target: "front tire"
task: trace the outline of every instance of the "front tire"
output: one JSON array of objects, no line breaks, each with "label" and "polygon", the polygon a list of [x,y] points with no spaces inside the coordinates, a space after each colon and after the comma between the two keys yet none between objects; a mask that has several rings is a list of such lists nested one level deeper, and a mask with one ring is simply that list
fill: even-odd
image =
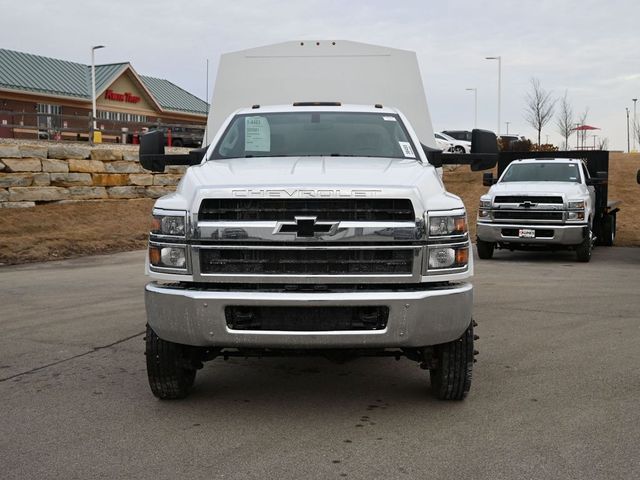
[{"label": "front tire", "polygon": [[478,255],[480,259],[491,259],[495,248],[495,242],[487,242],[476,238],[476,244]]},{"label": "front tire", "polygon": [[576,247],[577,260],[580,262],[589,262],[591,258],[592,250],[592,235],[590,230],[583,240],[581,244]]},{"label": "front tire", "polygon": [[472,369],[474,357],[474,348],[473,319],[466,331],[456,340],[443,344],[434,347],[434,354],[436,362],[436,367],[430,370],[431,387],[436,397],[442,400],[463,400],[467,395],[470,389],[472,377]]},{"label": "front tire", "polygon": [[465,151],[464,147],[457,145],[459,146],[455,146],[453,150],[455,152],[453,153],[464,154],[465,152]]},{"label": "front tire", "polygon": [[160,399],[176,399],[185,398],[190,392],[194,382],[199,361],[197,355],[197,348],[166,341],[158,337],[151,327],[147,324],[146,333],[146,347],[145,352],[148,377],[149,384],[153,394]]}]

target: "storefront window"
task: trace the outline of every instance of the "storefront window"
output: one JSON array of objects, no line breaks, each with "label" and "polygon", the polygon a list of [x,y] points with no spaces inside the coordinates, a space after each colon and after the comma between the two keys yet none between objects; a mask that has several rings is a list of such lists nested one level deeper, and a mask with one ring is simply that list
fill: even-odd
[{"label": "storefront window", "polygon": [[38,128],[41,130],[58,130],[62,123],[60,117],[62,110],[60,105],[44,104],[37,104],[36,109],[38,114]]},{"label": "storefront window", "polygon": [[100,119],[113,121],[128,122],[143,123],[147,122],[147,117],[144,115],[133,114],[127,113],[107,111],[98,111],[96,116]]}]

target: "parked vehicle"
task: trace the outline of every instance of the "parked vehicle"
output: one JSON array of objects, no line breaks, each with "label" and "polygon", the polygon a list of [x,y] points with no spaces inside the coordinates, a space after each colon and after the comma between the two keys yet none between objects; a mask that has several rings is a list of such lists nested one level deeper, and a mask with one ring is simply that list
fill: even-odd
[{"label": "parked vehicle", "polygon": [[518,135],[514,134],[504,134],[499,136],[499,138],[502,144],[505,149],[510,149],[514,143],[525,140],[525,137],[523,136]]},{"label": "parked vehicle", "polygon": [[452,153],[454,150],[454,144],[441,135],[437,133],[434,134],[435,138],[435,141],[438,146],[443,152],[444,153]]},{"label": "parked vehicle", "polygon": [[[541,156],[541,152],[532,152],[539,158],[509,159],[508,152],[502,152],[499,163],[501,174],[496,181],[490,173],[484,174],[483,184],[491,187],[488,193],[481,197],[477,221],[477,251],[481,259],[491,259],[495,248],[520,249],[573,249],[579,261],[586,262],[590,261],[593,244],[612,245],[615,239],[617,202],[607,200],[608,152],[601,152],[604,156],[590,156],[587,160],[593,167],[591,172],[583,159]],[[556,157],[570,152],[550,152]]]},{"label": "parked vehicle", "polygon": [[448,142],[452,146],[450,151],[456,153],[460,153],[465,154],[471,153],[471,141],[458,140],[444,133],[440,132],[441,133],[435,132],[436,141],[440,140]]},{"label": "parked vehicle", "polygon": [[[159,132],[142,136],[140,162],[147,169],[163,171],[166,164],[191,164],[175,193],[156,200],[146,272],[153,280],[145,288],[148,327],[146,339],[147,372],[152,393],[162,399],[186,397],[203,362],[218,357],[321,355],[344,360],[360,355],[408,357],[430,371],[431,386],[438,399],[463,400],[470,388],[474,349],[471,278],[473,270],[465,207],[459,197],[447,193],[432,163],[439,159],[415,53],[350,42],[290,42],[222,56],[212,103],[216,107],[207,127],[212,145],[185,155],[165,155]],[[493,133],[476,131],[476,146],[497,145]],[[491,168],[496,162],[485,157],[474,163],[474,169]],[[355,103],[295,101],[289,99],[340,99]],[[237,79],[259,77],[259,85],[245,85]],[[215,116],[230,111],[226,119]],[[311,64],[315,74],[307,76]]]},{"label": "parked vehicle", "polygon": [[446,130],[441,132],[457,140],[469,142],[473,141],[472,140],[472,133],[471,131],[463,130]]},{"label": "parked vehicle", "polygon": [[169,131],[170,129],[171,141],[171,146],[178,147],[192,147],[201,148],[204,134],[204,126],[200,129],[196,128],[182,127],[175,127],[161,127],[158,129],[154,129],[162,132],[164,136],[165,147],[169,145]]}]

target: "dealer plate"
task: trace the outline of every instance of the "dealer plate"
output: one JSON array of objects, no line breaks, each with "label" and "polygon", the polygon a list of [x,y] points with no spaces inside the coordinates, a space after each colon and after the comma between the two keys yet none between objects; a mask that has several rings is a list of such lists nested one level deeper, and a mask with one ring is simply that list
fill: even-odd
[{"label": "dealer plate", "polygon": [[522,238],[535,238],[535,230],[533,229],[519,229],[519,237]]}]

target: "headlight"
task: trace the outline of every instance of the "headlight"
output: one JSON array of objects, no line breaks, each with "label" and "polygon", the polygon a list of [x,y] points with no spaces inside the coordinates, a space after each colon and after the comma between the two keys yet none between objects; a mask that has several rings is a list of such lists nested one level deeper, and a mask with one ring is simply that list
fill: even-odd
[{"label": "headlight", "polygon": [[152,234],[185,237],[185,212],[167,214],[167,215],[158,213],[158,211],[154,211],[151,230]]},{"label": "headlight", "polygon": [[428,270],[448,269],[457,268],[462,268],[467,266],[469,258],[469,248],[467,244],[462,246],[445,246],[429,247],[428,254]]},{"label": "headlight", "polygon": [[480,200],[480,208],[490,208],[491,206],[491,200]]},{"label": "headlight", "polygon": [[584,209],[585,207],[585,202],[583,201],[569,201],[568,204],[568,208],[571,209]]},{"label": "headlight", "polygon": [[584,220],[585,216],[583,211],[570,211],[572,212],[568,212],[567,217],[568,220]]},{"label": "headlight", "polygon": [[149,261],[152,267],[156,267],[176,269],[186,269],[186,252],[185,247],[171,246],[157,246],[151,245],[149,248]]},{"label": "headlight", "polygon": [[467,232],[467,228],[466,215],[457,215],[455,216],[431,216],[429,219],[429,236],[456,236],[465,235]]}]

